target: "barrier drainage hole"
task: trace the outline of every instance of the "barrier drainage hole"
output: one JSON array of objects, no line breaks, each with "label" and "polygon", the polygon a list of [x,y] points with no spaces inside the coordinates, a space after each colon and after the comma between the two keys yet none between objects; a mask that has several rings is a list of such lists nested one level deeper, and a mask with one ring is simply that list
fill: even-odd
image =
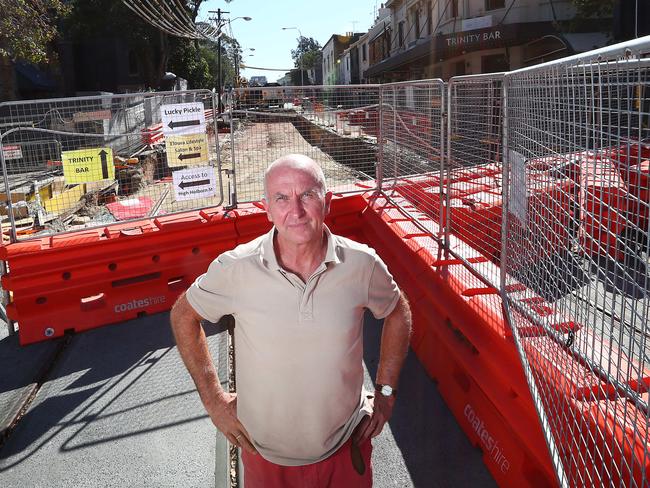
[{"label": "barrier drainage hole", "polygon": [[115,263],[111,263],[108,265],[108,269],[111,271],[115,271],[117,268],[117,264]]},{"label": "barrier drainage hole", "polygon": [[160,256],[158,255],[153,255],[152,257],[152,261],[155,262],[159,262],[160,260]]},{"label": "barrier drainage hole", "polygon": [[197,247],[193,247],[195,248],[192,248],[192,254],[196,254],[195,255],[199,253],[200,251],[201,250]]},{"label": "barrier drainage hole", "polygon": [[141,311],[137,313],[137,317],[140,318],[145,317],[147,316],[147,312],[145,311]]},{"label": "barrier drainage hole", "polygon": [[65,280],[69,280],[71,277],[71,273],[69,272],[64,272],[62,275],[62,279]]},{"label": "barrier drainage hole", "polygon": [[38,297],[36,300],[36,304],[45,304],[47,302],[47,298],[45,297]]}]

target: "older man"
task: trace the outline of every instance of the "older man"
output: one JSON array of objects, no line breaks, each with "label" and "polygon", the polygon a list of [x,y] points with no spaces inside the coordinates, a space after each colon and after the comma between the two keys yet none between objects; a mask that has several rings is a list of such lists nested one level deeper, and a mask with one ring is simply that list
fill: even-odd
[{"label": "older man", "polygon": [[[369,247],[333,234],[324,224],[333,194],[327,191],[322,169],[306,155],[288,155],[273,162],[266,171],[264,205],[273,227],[270,232],[219,256],[176,303],[171,313],[172,328],[182,357],[196,385],[202,401],[215,426],[234,444],[243,449],[245,487],[360,487],[372,485],[371,438],[379,434],[392,413],[400,370],[407,352],[410,329],[410,308],[381,259]],[[235,316],[237,396],[221,389],[200,323],[203,318],[214,322],[227,313]],[[374,396],[363,391],[363,316],[366,308],[377,318],[385,318]]]}]

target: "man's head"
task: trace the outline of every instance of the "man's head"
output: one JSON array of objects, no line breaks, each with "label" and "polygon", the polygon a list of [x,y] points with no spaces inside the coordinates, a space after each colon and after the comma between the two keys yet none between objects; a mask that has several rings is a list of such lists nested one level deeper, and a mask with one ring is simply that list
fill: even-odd
[{"label": "man's head", "polygon": [[323,222],[328,212],[332,194],[327,191],[324,176],[321,167],[307,156],[295,154],[280,157],[267,168],[264,178],[265,197],[263,201],[269,219],[276,227],[280,239],[297,245],[310,243],[322,240]]}]

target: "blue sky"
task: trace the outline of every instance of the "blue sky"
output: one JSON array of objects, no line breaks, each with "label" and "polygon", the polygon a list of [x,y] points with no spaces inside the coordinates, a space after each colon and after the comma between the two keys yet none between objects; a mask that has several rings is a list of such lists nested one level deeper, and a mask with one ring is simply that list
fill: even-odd
[{"label": "blue sky", "polygon": [[[364,32],[368,30],[374,19],[375,8],[379,8],[382,1],[368,0],[330,0],[321,2],[306,0],[234,0],[227,4],[224,0],[208,0],[203,3],[197,20],[207,20],[210,10],[220,9],[230,12],[229,18],[248,16],[253,18],[248,23],[242,19],[234,20],[231,24],[233,33],[244,49],[244,63],[256,67],[289,69],[293,67],[290,50],[297,48],[298,30],[282,30],[282,27],[298,27],[304,37],[312,37],[323,46],[333,34],[343,34],[348,31]],[[284,75],[285,71],[264,71],[252,69],[244,69],[241,74],[248,78],[257,75],[266,75],[269,83]],[[254,48],[254,52],[245,49]],[[246,57],[250,53],[254,57]]]}]

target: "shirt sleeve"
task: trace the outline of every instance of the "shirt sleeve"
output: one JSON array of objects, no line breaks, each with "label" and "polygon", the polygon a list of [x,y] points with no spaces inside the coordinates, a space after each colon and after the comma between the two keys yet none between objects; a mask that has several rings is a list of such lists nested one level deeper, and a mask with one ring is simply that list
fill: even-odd
[{"label": "shirt sleeve", "polygon": [[389,315],[395,307],[400,297],[400,290],[389,271],[386,265],[379,256],[375,255],[375,260],[369,283],[368,296],[368,308],[376,319],[382,319]]},{"label": "shirt sleeve", "polygon": [[232,290],[234,289],[233,276],[233,266],[225,263],[224,255],[220,256],[211,263],[206,273],[198,277],[186,292],[186,297],[189,303],[200,316],[211,322],[217,322],[222,316],[234,313]]}]

